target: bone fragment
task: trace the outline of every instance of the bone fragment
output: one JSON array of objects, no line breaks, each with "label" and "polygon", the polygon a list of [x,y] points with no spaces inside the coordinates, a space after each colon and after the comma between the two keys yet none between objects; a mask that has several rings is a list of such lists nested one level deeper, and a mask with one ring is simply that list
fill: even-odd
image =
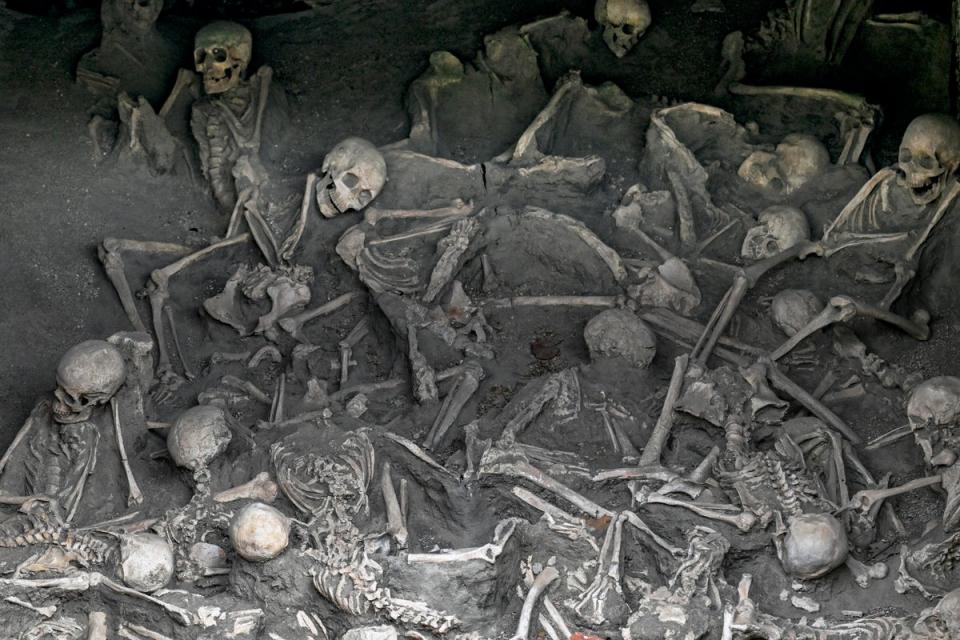
[{"label": "bone fragment", "polygon": [[[543,607],[556,630],[562,639],[565,640],[572,638],[572,634],[568,626],[557,608],[548,596],[544,595],[543,600]],[[523,580],[528,589],[534,584],[535,578],[528,566],[524,571]],[[541,614],[540,620],[542,626],[546,621]]]},{"label": "bone fragment", "polygon": [[127,457],[124,441],[123,432],[121,427],[118,402],[115,396],[110,401],[119,455],[124,468],[129,488],[128,503],[128,507],[137,506],[143,504],[143,495],[137,483]]},{"label": "bone fragment", "polygon": [[831,299],[819,314],[770,354],[770,359],[775,361],[786,355],[802,341],[817,331],[838,322],[845,322],[856,315],[856,307],[850,303],[849,298],[838,296]]},{"label": "bone fragment", "polygon": [[530,506],[540,511],[548,517],[556,521],[575,523],[578,519],[560,508],[550,503],[529,491],[519,486],[514,486],[511,491],[513,495]]},{"label": "bone fragment", "polygon": [[185,377],[189,380],[195,379],[195,377],[185,358],[171,307],[168,305],[164,305],[164,311],[169,324],[175,350],[183,368]]},{"label": "bone fragment", "polygon": [[231,375],[223,376],[220,381],[223,385],[237,389],[246,393],[259,402],[266,405],[273,406],[273,400],[255,385],[251,382]]},{"label": "bone fragment", "polygon": [[105,612],[93,611],[88,614],[88,635],[87,640],[108,640],[107,629],[107,616]]},{"label": "bone fragment", "polygon": [[427,449],[435,449],[443,439],[447,432],[457,419],[467,403],[476,391],[484,375],[482,367],[478,365],[466,367],[460,378],[446,396],[443,402],[432,427],[424,443]]},{"label": "bone fragment", "polygon": [[631,511],[623,511],[625,521],[651,538],[653,542],[673,556],[679,558],[685,555],[685,550],[673,545],[650,529],[637,514]]},{"label": "bone fragment", "polygon": [[352,350],[369,332],[370,327],[368,318],[364,316],[351,331],[338,345],[340,353],[340,388],[343,389],[347,384],[349,377],[349,373],[351,364],[357,364],[352,361]]},{"label": "bone fragment", "polygon": [[559,572],[553,567],[547,567],[536,577],[525,598],[516,632],[510,640],[528,640],[532,621],[533,611],[538,601],[552,582],[559,577]]},{"label": "bone fragment", "polygon": [[409,452],[432,468],[445,474],[453,478],[459,479],[455,473],[446,468],[441,465],[421,448],[413,442],[406,438],[386,431],[382,436],[393,441],[408,450]]},{"label": "bone fragment", "polygon": [[263,361],[267,359],[276,364],[282,362],[282,356],[279,350],[274,345],[265,345],[255,352],[246,365],[250,369],[256,369]]},{"label": "bone fragment", "polygon": [[673,373],[659,418],[640,457],[639,466],[655,466],[660,464],[662,450],[672,428],[674,417],[674,409],[682,388],[683,380],[689,361],[689,356],[685,354],[676,358]]},{"label": "bone fragment", "polygon": [[461,549],[437,553],[407,554],[407,564],[445,563],[464,562],[474,560],[481,560],[493,565],[502,553],[507,543],[515,531],[517,523],[517,519],[509,519],[499,523],[496,529],[493,542],[478,547]]},{"label": "bone fragment", "polygon": [[880,580],[886,577],[888,572],[888,568],[885,563],[880,562],[870,565],[865,564],[848,555],[845,561],[846,566],[854,576],[855,580],[860,587],[865,589],[869,587],[871,580]]},{"label": "bone fragment", "polygon": [[384,462],[381,478],[381,487],[387,514],[388,525],[387,532],[394,540],[399,548],[403,549],[407,547],[408,533],[403,512],[394,487],[391,472],[391,466],[389,462]]},{"label": "bone fragment", "polygon": [[307,175],[301,207],[300,215],[291,234],[284,241],[279,252],[279,256],[282,261],[289,261],[292,257],[301,239],[305,229],[314,194],[315,187],[318,177],[314,171]]},{"label": "bone fragment", "polygon": [[895,428],[888,432],[869,441],[864,447],[865,450],[874,450],[882,448],[909,436],[913,433],[911,425],[904,425]]},{"label": "bone fragment", "polygon": [[524,461],[516,461],[512,462],[497,462],[481,469],[481,474],[497,474],[513,476],[525,479],[542,488],[566,500],[594,518],[608,517],[612,518],[615,514],[611,511],[601,506]]},{"label": "bone fragment", "polygon": [[4,597],[4,601],[21,606],[38,614],[45,618],[50,618],[57,613],[57,607],[53,605],[39,607],[29,602],[13,596]]},{"label": "bone fragment", "polygon": [[324,315],[328,315],[340,309],[359,297],[359,292],[348,292],[337,297],[313,309],[307,310],[291,317],[283,318],[278,321],[278,325],[285,331],[295,338],[301,341],[306,341],[303,337],[302,330],[304,325],[309,322]]},{"label": "bone fragment", "polygon": [[862,443],[860,436],[849,427],[841,418],[780,371],[776,364],[768,360],[764,362],[762,358],[760,362],[766,366],[767,376],[772,384],[790,396],[814,415],[819,418],[838,431],[852,443],[858,445]]},{"label": "bone fragment", "polygon": [[173,640],[173,638],[148,629],[142,626],[131,623],[124,623],[118,629],[118,636],[130,640]]},{"label": "bone fragment", "polygon": [[214,502],[225,503],[241,500],[252,500],[265,503],[271,503],[276,499],[278,492],[278,487],[267,472],[262,472],[246,483],[220,492],[213,496]]},{"label": "bone fragment", "polygon": [[517,296],[508,298],[491,299],[484,302],[483,305],[495,308],[511,308],[535,306],[570,306],[608,308],[614,308],[620,305],[623,300],[622,296]]},{"label": "bone fragment", "polygon": [[645,504],[659,504],[684,508],[700,516],[730,525],[745,533],[749,531],[757,522],[757,517],[748,511],[743,511],[736,515],[726,514],[702,507],[694,503],[676,499],[658,494],[653,493],[645,497]]}]

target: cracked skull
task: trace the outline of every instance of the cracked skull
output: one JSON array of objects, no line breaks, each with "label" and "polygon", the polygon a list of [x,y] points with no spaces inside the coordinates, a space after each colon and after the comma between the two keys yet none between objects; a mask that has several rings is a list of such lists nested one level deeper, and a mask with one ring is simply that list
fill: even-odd
[{"label": "cracked skull", "polygon": [[316,186],[316,199],[321,213],[324,217],[331,218],[350,211],[360,211],[377,197],[387,181],[386,163],[382,154],[373,144],[361,138],[351,137],[339,142],[325,157],[321,169],[324,175]]},{"label": "cracked skull", "polygon": [[954,175],[960,165],[960,124],[950,116],[942,114],[926,114],[918,117],[912,121],[905,131],[899,151],[898,176],[898,184],[908,190],[914,203],[919,206],[925,206],[939,199],[950,177]]},{"label": "cracked skull", "polygon": [[815,137],[804,134],[789,134],[778,144],[773,152],[758,150],[749,155],[738,169],[738,175],[746,182],[772,197],[786,196],[798,190],[814,178],[826,172],[831,163],[829,153],[824,145]]},{"label": "cracked skull", "polygon": [[56,401],[53,406],[53,416],[58,423],[74,423],[89,420],[94,407],[105,404],[114,396],[126,379],[126,367],[122,354],[114,345],[102,340],[89,340],[74,346],[65,353],[59,362],[56,375],[58,386],[55,392]]},{"label": "cracked skull", "polygon": [[232,434],[228,426],[224,412],[220,407],[209,405],[201,405],[185,411],[176,421],[168,432],[167,444],[170,455],[175,464],[195,472],[206,468],[211,461],[225,450],[231,441]]},{"label": "cracked skull", "polygon": [[808,290],[794,289],[787,289],[778,293],[772,300],[770,310],[772,322],[786,335],[791,338],[823,310],[824,304],[814,293]]},{"label": "cracked skull", "polygon": [[810,514],[798,515],[790,520],[784,538],[778,545],[778,554],[784,569],[789,575],[805,580],[821,577],[845,562],[849,551],[849,544],[844,526],[831,514]]},{"label": "cracked skull", "polygon": [[595,18],[603,28],[603,39],[612,52],[619,58],[624,57],[638,42],[652,22],[651,12],[646,0],[597,0],[595,7]]},{"label": "cracked skull", "polygon": [[167,585],[173,577],[175,566],[174,553],[170,544],[163,538],[155,534],[142,533],[122,537],[120,545],[121,558],[120,575],[126,585],[136,590],[149,593],[157,590]]},{"label": "cracked skull", "polygon": [[774,206],[766,209],[759,216],[758,225],[748,230],[741,249],[741,256],[748,259],[757,260],[768,258],[776,255],[802,242],[809,240],[810,234],[809,224],[805,214],[797,208],[785,206]]},{"label": "cracked skull", "polygon": [[934,607],[922,611],[913,630],[920,638],[960,638],[960,589],[954,589],[943,596],[939,603]]},{"label": "cracked skull", "polygon": [[907,407],[908,420],[917,444],[921,449],[926,463],[932,468],[951,467],[954,463],[960,450],[960,429],[957,424],[960,420],[960,378],[949,376],[942,376],[926,380],[914,389],[909,399]]},{"label": "cracked skull", "polygon": [[206,26],[196,33],[194,51],[195,70],[202,75],[203,86],[206,93],[212,95],[224,93],[236,87],[242,79],[251,60],[252,48],[252,37],[250,31],[235,22],[217,21]]},{"label": "cracked skull", "polygon": [[248,561],[260,562],[272,559],[280,555],[286,548],[289,542],[290,520],[276,509],[263,503],[252,503],[243,508],[234,518],[229,529],[230,540],[239,555]]}]

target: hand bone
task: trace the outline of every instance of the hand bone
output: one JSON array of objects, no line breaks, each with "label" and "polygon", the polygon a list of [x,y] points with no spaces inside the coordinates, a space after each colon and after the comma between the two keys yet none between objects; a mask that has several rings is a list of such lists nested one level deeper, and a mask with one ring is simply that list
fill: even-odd
[{"label": "hand bone", "polygon": [[215,494],[213,499],[221,504],[241,500],[252,500],[271,504],[276,499],[278,492],[278,486],[270,477],[268,473],[262,472],[248,482]]}]

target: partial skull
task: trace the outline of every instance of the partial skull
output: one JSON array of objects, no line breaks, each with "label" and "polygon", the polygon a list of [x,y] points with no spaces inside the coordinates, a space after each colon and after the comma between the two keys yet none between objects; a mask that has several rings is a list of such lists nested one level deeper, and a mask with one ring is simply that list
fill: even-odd
[{"label": "partial skull", "polygon": [[321,213],[324,217],[331,218],[343,213],[362,210],[379,195],[387,180],[386,162],[378,149],[368,141],[354,136],[338,143],[325,157],[321,169],[324,175],[316,187],[316,199]]},{"label": "partial skull", "polygon": [[936,606],[922,611],[913,629],[918,638],[929,638],[933,639],[946,638],[960,638],[960,589],[955,589],[944,595]]},{"label": "partial skull", "polygon": [[956,172],[960,164],[960,125],[953,117],[943,114],[927,114],[915,118],[906,129],[899,149],[898,184],[908,190],[915,204],[919,206],[925,206],[939,199],[948,181]]},{"label": "partial skull", "polygon": [[200,405],[186,411],[174,422],[167,435],[167,444],[170,455],[175,464],[193,471],[205,469],[213,459],[225,451],[231,440],[232,434],[228,426],[225,414],[222,408],[210,405]]},{"label": "partial skull", "polygon": [[805,580],[815,579],[828,573],[845,562],[849,551],[848,539],[843,525],[831,514],[803,514],[790,519],[785,537],[778,547],[778,552],[783,568],[789,575]]},{"label": "partial skull", "polygon": [[101,6],[101,19],[105,33],[120,31],[132,36],[140,36],[149,32],[155,23],[164,6],[164,0],[104,0]]},{"label": "partial skull", "polygon": [[601,313],[590,320],[584,329],[584,337],[592,360],[622,359],[634,367],[645,368],[650,365],[656,353],[656,337],[652,330],[639,318],[633,313],[624,309],[611,309]]},{"label": "partial skull", "polygon": [[612,52],[619,58],[624,57],[639,41],[652,22],[651,12],[646,0],[597,0],[594,11],[596,20],[603,28],[603,39]]},{"label": "partial skull", "polygon": [[805,214],[797,208],[786,206],[777,205],[765,209],[759,216],[758,225],[748,230],[741,249],[741,257],[752,260],[759,260],[772,257],[800,243],[810,240],[810,227]]},{"label": "partial skull", "polygon": [[770,309],[772,322],[786,335],[791,338],[823,310],[824,304],[814,293],[808,290],[794,289],[788,289],[780,292],[773,298]]},{"label": "partial skull", "polygon": [[243,78],[251,59],[252,51],[252,36],[249,30],[237,23],[225,21],[216,21],[204,27],[198,31],[195,38],[194,53],[195,70],[202,75],[204,91],[210,95],[221,94],[237,87]]},{"label": "partial skull", "polygon": [[229,535],[232,545],[241,557],[252,562],[261,562],[276,558],[285,550],[289,543],[290,523],[289,519],[276,509],[263,503],[253,503],[248,505],[235,516],[229,528]]},{"label": "partial skull", "polygon": [[142,533],[122,537],[120,545],[121,561],[119,572],[121,578],[127,586],[142,592],[153,592],[167,585],[173,576],[175,567],[174,552],[170,544],[163,538],[154,534]]},{"label": "partial skull", "polygon": [[101,340],[90,340],[82,342],[68,350],[59,361],[56,376],[58,385],[55,394],[57,400],[53,406],[53,418],[60,423],[74,423],[89,420],[93,407],[104,404],[114,396],[126,379],[126,366],[122,355],[118,348],[108,342]]},{"label": "partial skull", "polygon": [[950,467],[954,464],[960,451],[960,429],[957,424],[960,420],[960,378],[949,376],[942,376],[929,379],[918,385],[911,394],[907,405],[908,420],[915,437],[915,441],[922,451],[926,463],[932,468]]},{"label": "partial skull", "polygon": [[738,169],[738,175],[749,184],[757,188],[769,196],[778,197],[790,195],[805,185],[814,178],[826,172],[831,164],[829,153],[824,145],[815,137],[804,134],[788,134],[776,147],[773,153],[765,151],[755,151],[747,157]]}]

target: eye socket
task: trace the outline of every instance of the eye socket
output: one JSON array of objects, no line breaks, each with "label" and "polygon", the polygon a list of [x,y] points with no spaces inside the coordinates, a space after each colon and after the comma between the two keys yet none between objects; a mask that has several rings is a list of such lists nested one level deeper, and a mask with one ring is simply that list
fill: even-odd
[{"label": "eye socket", "polygon": [[215,61],[221,63],[226,61],[228,56],[226,50],[222,48],[216,48],[212,50],[212,54],[214,57]]},{"label": "eye socket", "polygon": [[359,197],[362,202],[367,202],[373,199],[373,193],[369,190],[364,189],[360,193]]},{"label": "eye socket", "polygon": [[635,29],[634,25],[628,24],[624,24],[621,28],[622,32],[627,35],[631,35],[634,33]]},{"label": "eye socket", "polygon": [[931,156],[925,155],[919,158],[918,163],[923,169],[931,170],[936,168],[937,164],[936,159]]},{"label": "eye socket", "polygon": [[902,163],[910,163],[912,159],[912,153],[907,149],[902,149],[899,155],[899,161]]},{"label": "eye socket", "polygon": [[359,177],[352,173],[347,173],[341,178],[341,182],[349,189],[353,189],[360,183]]},{"label": "eye socket", "polygon": [[195,52],[195,60],[197,65],[203,64],[206,58],[206,50],[200,49]]}]

